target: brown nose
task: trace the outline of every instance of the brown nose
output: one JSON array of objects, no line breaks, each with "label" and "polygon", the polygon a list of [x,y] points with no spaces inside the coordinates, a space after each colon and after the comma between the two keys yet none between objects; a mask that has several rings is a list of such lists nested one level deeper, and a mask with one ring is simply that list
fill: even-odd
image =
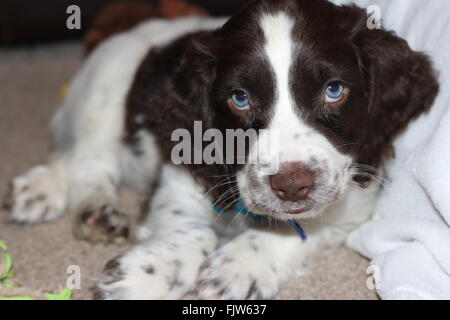
[{"label": "brown nose", "polygon": [[298,201],[305,200],[311,190],[314,180],[314,173],[310,170],[306,169],[302,163],[298,162],[289,162],[282,165],[282,166],[278,173],[269,177],[270,186],[279,199],[286,201]]}]

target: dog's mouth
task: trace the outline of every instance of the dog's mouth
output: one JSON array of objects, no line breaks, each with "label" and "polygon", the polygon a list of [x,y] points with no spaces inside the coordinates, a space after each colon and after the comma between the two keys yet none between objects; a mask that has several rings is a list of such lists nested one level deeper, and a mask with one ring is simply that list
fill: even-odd
[{"label": "dog's mouth", "polygon": [[289,210],[288,209],[287,214],[296,215],[302,214],[307,212],[313,209],[311,208],[313,207],[308,207],[306,208],[302,208]]},{"label": "dog's mouth", "polygon": [[259,215],[272,217],[281,220],[298,219],[316,217],[315,209],[316,207],[311,200],[302,204],[297,204],[293,205],[288,208],[275,208],[268,205],[268,204],[247,199],[242,199],[248,209],[255,214]]},{"label": "dog's mouth", "polygon": [[[238,180],[238,184],[242,201],[248,209],[256,214],[273,218],[284,221],[295,219],[307,219],[319,217],[325,210],[342,197],[348,185],[348,174],[344,171],[323,171],[319,174],[315,175],[315,181],[310,190],[309,194],[300,199],[284,199],[275,193],[267,178],[259,177],[253,173],[244,173]],[[339,172],[339,174],[334,173]]]}]

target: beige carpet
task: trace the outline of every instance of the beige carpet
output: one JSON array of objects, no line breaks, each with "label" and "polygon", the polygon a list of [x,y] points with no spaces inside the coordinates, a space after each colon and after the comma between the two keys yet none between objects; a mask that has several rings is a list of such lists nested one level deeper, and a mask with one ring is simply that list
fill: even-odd
[{"label": "beige carpet", "polygon": [[[68,81],[80,64],[80,45],[70,43],[29,49],[0,50],[0,194],[4,194],[6,184],[12,177],[45,160],[49,150],[48,122],[59,101],[59,89],[62,84]],[[66,271],[69,265],[80,265],[82,278],[82,289],[74,291],[74,299],[88,299],[92,296],[90,289],[107,261],[122,251],[125,247],[94,245],[77,241],[72,237],[71,226],[73,217],[68,214],[61,219],[50,224],[34,226],[23,226],[7,223],[6,213],[0,210],[0,240],[6,241],[14,258],[16,278],[28,287],[37,289],[52,288],[65,284],[67,277]],[[309,274],[291,280],[278,295],[282,299],[377,299],[376,293],[366,288],[366,276],[367,261],[348,249],[341,248],[320,259],[313,265]],[[135,213],[139,198],[135,195],[126,192],[123,197],[124,205]]]}]

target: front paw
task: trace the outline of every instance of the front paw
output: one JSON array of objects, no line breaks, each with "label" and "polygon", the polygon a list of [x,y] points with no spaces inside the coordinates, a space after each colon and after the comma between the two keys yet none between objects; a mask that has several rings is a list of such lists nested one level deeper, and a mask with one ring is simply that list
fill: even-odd
[{"label": "front paw", "polygon": [[95,291],[94,298],[98,299],[115,300],[126,300],[130,299],[147,300],[179,299],[189,291],[193,287],[196,277],[196,272],[203,258],[200,249],[197,253],[190,250],[184,250],[180,243],[174,242],[157,242],[150,245],[142,245],[135,247],[128,251],[122,256],[111,261],[106,265],[101,282],[98,285]]},{"label": "front paw", "polygon": [[78,217],[75,223],[74,232],[75,236],[80,240],[85,240],[94,243],[109,243],[122,244],[126,242],[130,234],[130,220],[128,216],[110,205],[103,205],[85,209]]},{"label": "front paw", "polygon": [[271,265],[267,257],[270,253],[258,252],[258,248],[253,245],[248,246],[232,243],[230,243],[212,254],[201,267],[197,287],[197,291],[200,299],[214,299],[237,300],[247,299],[251,300],[270,299],[274,297],[278,290],[280,277],[275,266]]},{"label": "front paw", "polygon": [[122,262],[120,261],[121,257],[117,257],[106,264],[102,275],[102,279],[101,283],[97,285],[94,289],[94,294],[93,298],[96,300],[126,300],[129,295],[126,286],[124,282],[126,275]]},{"label": "front paw", "polygon": [[32,224],[36,223],[45,222],[55,219],[64,212],[66,205],[66,184],[63,179],[59,176],[54,168],[47,166],[39,166],[32,169],[24,175],[14,178],[10,184],[6,195],[3,200],[3,207],[10,215],[10,219],[15,222]]}]

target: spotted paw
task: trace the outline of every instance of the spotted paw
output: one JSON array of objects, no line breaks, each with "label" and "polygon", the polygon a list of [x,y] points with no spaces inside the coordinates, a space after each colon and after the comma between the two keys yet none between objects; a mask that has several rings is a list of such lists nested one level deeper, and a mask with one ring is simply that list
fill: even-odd
[{"label": "spotted paw", "polygon": [[122,257],[118,257],[106,263],[102,276],[103,280],[101,284],[97,285],[94,289],[94,294],[93,298],[96,300],[127,300],[127,291],[121,283],[125,277],[125,271],[123,270],[123,266],[120,260]]},{"label": "spotted paw", "polygon": [[110,205],[107,204],[96,207],[86,208],[78,217],[74,227],[74,235],[80,240],[85,240],[94,243],[109,243],[122,244],[126,242],[130,235],[130,220],[128,216]]},{"label": "spotted paw", "polygon": [[214,299],[237,300],[248,299],[252,300],[267,299],[273,298],[277,294],[280,278],[275,267],[270,265],[267,258],[268,253],[258,252],[258,248],[251,244],[236,241],[228,244],[212,254],[208,258],[201,267],[197,284],[197,292],[200,299]]},{"label": "spotted paw", "polygon": [[197,260],[201,259],[201,253],[196,254],[182,251],[181,246],[176,243],[159,242],[148,245],[143,245],[135,247],[128,251],[123,255],[107,263],[101,279],[94,292],[94,298],[104,300],[123,300],[133,299],[146,300],[179,299],[191,289],[195,283],[196,273],[196,269],[198,270]]},{"label": "spotted paw", "polygon": [[67,187],[66,182],[57,168],[46,166],[39,166],[32,169],[23,175],[15,178],[10,182],[8,190],[3,202],[3,207],[10,215],[11,220],[22,223],[31,223],[29,224],[44,222],[52,220],[64,213],[66,207]]}]

